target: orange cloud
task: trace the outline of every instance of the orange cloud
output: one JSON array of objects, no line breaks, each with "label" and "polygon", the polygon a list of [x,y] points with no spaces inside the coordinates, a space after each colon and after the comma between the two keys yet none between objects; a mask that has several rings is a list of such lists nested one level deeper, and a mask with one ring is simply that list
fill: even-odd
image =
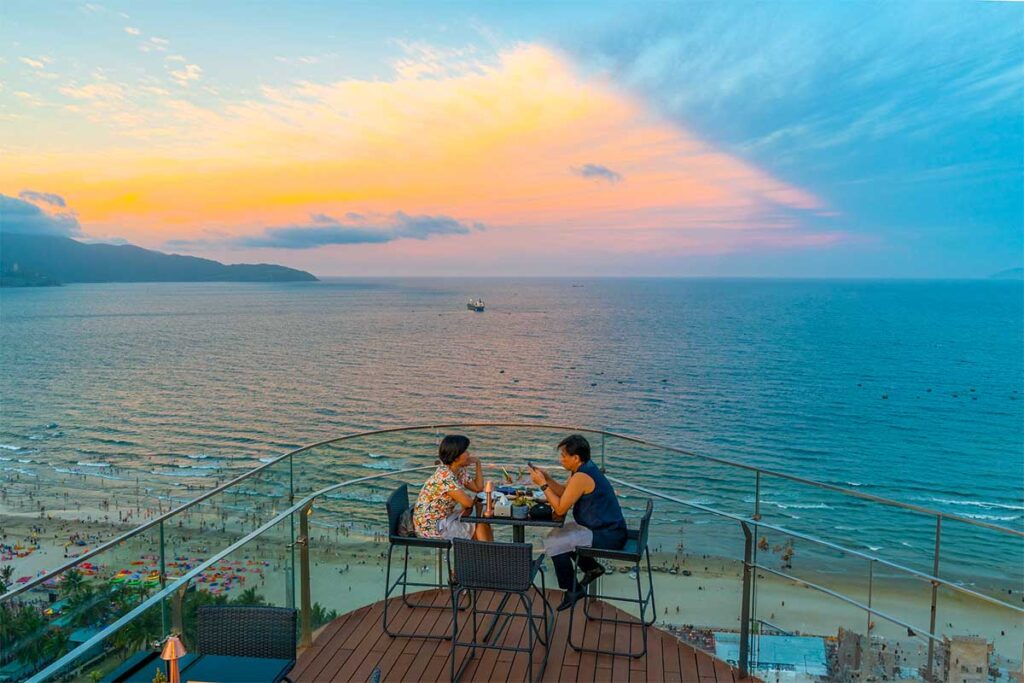
[{"label": "orange cloud", "polygon": [[[462,241],[456,251],[581,245],[604,251],[717,250],[767,239],[744,240],[751,227],[792,235],[773,244],[821,244],[830,238],[795,235],[796,215],[829,213],[820,199],[706,143],[689,132],[652,115],[644,106],[600,79],[581,77],[563,57],[544,47],[524,45],[500,54],[496,64],[476,63],[460,52],[447,70],[443,54],[418,46],[388,81],[343,80],[331,83],[297,83],[285,88],[264,88],[259,98],[212,108],[161,94],[168,91],[103,84],[107,90],[117,89],[123,99],[94,100],[95,85],[63,90],[87,114],[118,123],[116,146],[63,151],[16,151],[0,173],[3,188],[42,188],[65,195],[87,232],[116,234],[149,245],[172,239],[200,239],[211,230],[224,237],[258,234],[264,226],[303,222],[310,214],[385,214],[442,215],[487,225],[489,229],[472,235],[434,238],[443,244],[394,242],[386,245],[327,247],[341,256],[429,255]],[[608,171],[602,179],[579,171],[590,167]]]}]

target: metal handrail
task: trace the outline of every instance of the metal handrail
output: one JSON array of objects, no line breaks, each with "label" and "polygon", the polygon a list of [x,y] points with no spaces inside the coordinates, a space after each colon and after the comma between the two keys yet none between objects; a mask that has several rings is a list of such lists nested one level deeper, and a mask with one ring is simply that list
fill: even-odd
[{"label": "metal handrail", "polygon": [[[437,464],[431,464],[370,475],[330,485],[311,493],[245,536],[211,557],[157,592],[107,626],[92,637],[29,679],[30,683],[38,683],[57,673],[87,651],[105,640],[143,613],[188,584],[192,579],[290,516],[312,504],[319,497],[351,485],[434,468]],[[610,481],[625,487],[675,503],[737,522],[745,528],[750,525],[783,533],[873,561],[910,574],[916,577],[1013,610],[1024,614],[1024,609],[927,574],[851,548],[758,520],[723,511],[698,503],[687,501],[667,493],[630,483],[615,477],[607,477]],[[942,639],[927,630],[914,626],[852,598],[820,585],[760,564],[755,561],[749,563],[748,568],[760,569],[822,592],[936,641]],[[491,467],[507,466],[509,463],[487,463]]]},{"label": "metal handrail", "polygon": [[923,636],[933,641],[942,641],[942,637],[915,626],[845,595],[818,584],[755,562],[751,564],[751,568],[756,568],[804,586],[817,590],[861,609],[870,614],[876,615],[905,628],[917,635]]},{"label": "metal handrail", "polygon": [[669,501],[738,522],[753,525],[761,529],[767,529],[824,546],[833,550],[860,557],[909,574],[914,577],[934,585],[938,584],[978,599],[989,602],[998,606],[1008,608],[1024,615],[1024,608],[1004,602],[994,597],[975,591],[942,578],[862,551],[777,525],[761,521],[752,517],[746,517],[718,510],[708,506],[684,500],[657,490],[633,484],[615,477],[607,476],[608,480],[631,489]]},{"label": "metal handrail", "polygon": [[1,603],[39,585],[53,576],[74,567],[99,554],[237,484],[287,458],[296,456],[313,449],[349,440],[382,434],[410,431],[484,427],[542,429],[584,432],[622,440],[712,462],[840,493],[849,496],[940,518],[947,519],[1023,538],[1023,531],[874,495],[781,472],[660,444],[605,430],[569,425],[538,423],[473,422],[469,423],[450,423],[395,427],[356,433],[330,439],[295,449],[191,500],[59,566],[52,571],[14,588],[0,596]]},{"label": "metal handrail", "polygon": [[210,567],[264,533],[306,506],[318,497],[347,486],[372,480],[390,477],[411,472],[432,469],[436,465],[428,465],[366,476],[331,485],[317,491],[290,507],[231,545],[195,567],[142,602],[71,651],[28,679],[28,683],[40,683],[72,663],[82,654],[105,640],[146,611],[152,608]]},{"label": "metal handrail", "polygon": [[596,430],[575,426],[563,426],[523,423],[469,423],[463,424],[422,425],[391,428],[354,433],[304,446],[288,452],[194,498],[176,508],[170,510],[68,561],[42,576],[37,577],[0,595],[0,602],[6,601],[39,585],[53,576],[59,574],[80,564],[167,520],[217,494],[257,474],[283,460],[313,449],[343,441],[381,434],[409,431],[455,427],[526,427],[542,429],[560,429],[568,431],[580,431],[610,435]]}]

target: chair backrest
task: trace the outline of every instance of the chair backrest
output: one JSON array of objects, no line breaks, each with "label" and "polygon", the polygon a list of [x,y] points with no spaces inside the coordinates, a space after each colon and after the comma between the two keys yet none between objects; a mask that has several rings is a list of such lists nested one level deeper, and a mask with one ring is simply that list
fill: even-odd
[{"label": "chair backrest", "polygon": [[648,499],[647,502],[646,510],[641,520],[637,537],[638,540],[637,545],[638,551],[642,552],[647,545],[649,528],[652,516],[654,504],[652,499]]},{"label": "chair backrest", "polygon": [[197,628],[197,651],[202,654],[295,660],[297,645],[296,610],[288,608],[260,606],[207,605],[198,607]]},{"label": "chair backrest", "polygon": [[530,587],[532,576],[532,545],[524,543],[501,543],[453,539],[455,572],[458,584],[466,588],[483,590],[525,591]]},{"label": "chair backrest", "polygon": [[388,520],[388,528],[390,537],[399,535],[398,530],[400,520],[403,514],[409,507],[408,484],[403,484],[395,489],[386,501],[386,508]]}]

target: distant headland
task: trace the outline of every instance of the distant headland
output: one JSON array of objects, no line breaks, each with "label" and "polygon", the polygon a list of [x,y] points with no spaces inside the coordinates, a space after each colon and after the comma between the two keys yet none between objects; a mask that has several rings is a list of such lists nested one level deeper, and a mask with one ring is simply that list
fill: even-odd
[{"label": "distant headland", "polygon": [[0,287],[25,286],[53,286],[68,283],[141,282],[270,282],[317,281],[316,277],[308,272],[272,264],[243,264],[227,265],[210,259],[163,253],[131,245],[89,244],[59,236],[0,233]]},{"label": "distant headland", "polygon": [[989,277],[993,279],[1008,279],[1019,280],[1024,279],[1024,268],[1019,267],[1017,268],[1013,268],[998,272]]}]

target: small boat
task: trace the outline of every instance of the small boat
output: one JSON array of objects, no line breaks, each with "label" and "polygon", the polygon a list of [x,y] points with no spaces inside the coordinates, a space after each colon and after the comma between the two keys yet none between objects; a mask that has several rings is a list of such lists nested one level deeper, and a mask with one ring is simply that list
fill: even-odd
[{"label": "small boat", "polygon": [[475,299],[470,298],[467,304],[467,309],[477,312],[484,312],[485,308],[485,305],[483,300],[479,298]]}]

